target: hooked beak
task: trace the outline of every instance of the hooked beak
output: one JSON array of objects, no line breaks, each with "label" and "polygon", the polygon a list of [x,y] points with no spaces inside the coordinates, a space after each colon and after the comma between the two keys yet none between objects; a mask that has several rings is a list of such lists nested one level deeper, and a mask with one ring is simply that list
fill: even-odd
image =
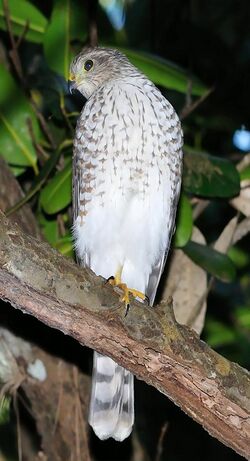
[{"label": "hooked beak", "polygon": [[76,84],[75,80],[69,79],[68,82],[68,89],[70,94],[71,94],[75,91],[73,90],[76,90]]},{"label": "hooked beak", "polygon": [[76,89],[76,81],[75,76],[74,74],[70,72],[68,82],[68,89],[70,94],[72,94]]}]

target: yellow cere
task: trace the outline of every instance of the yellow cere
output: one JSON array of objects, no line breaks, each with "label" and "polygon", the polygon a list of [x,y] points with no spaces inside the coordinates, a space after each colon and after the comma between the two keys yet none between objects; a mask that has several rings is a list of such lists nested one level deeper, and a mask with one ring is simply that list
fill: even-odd
[{"label": "yellow cere", "polygon": [[69,79],[70,81],[74,81],[75,79],[75,75],[74,74],[70,72],[69,75]]}]

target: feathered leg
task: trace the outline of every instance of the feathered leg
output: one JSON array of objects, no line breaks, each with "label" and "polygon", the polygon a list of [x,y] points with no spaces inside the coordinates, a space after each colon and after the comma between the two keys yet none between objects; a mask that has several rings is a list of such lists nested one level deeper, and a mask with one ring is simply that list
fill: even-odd
[{"label": "feathered leg", "polygon": [[132,374],[117,364],[110,358],[94,352],[94,356],[92,382],[92,388],[89,415],[89,423],[92,427],[96,435],[102,440],[112,437],[118,441],[123,441],[131,432],[134,421],[134,379]]}]

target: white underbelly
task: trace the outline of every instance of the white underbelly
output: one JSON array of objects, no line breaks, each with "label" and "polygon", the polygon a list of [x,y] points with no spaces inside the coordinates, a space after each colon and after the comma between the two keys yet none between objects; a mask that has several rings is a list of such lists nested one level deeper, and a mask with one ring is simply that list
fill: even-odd
[{"label": "white underbelly", "polygon": [[167,191],[162,188],[150,192],[143,198],[142,194],[130,192],[125,195],[120,194],[116,191],[110,190],[105,197],[104,206],[100,206],[99,202],[93,197],[90,210],[85,218],[84,224],[80,225],[80,220],[76,220],[74,228],[77,256],[97,274],[107,278],[115,274],[122,267],[122,280],[133,288],[144,291],[148,283],[149,276],[156,262],[163,256],[168,242],[170,211],[170,202],[167,198]]}]

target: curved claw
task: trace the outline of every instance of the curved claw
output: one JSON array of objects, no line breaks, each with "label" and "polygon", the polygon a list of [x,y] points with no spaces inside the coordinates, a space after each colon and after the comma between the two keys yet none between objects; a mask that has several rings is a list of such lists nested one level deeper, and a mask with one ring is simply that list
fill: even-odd
[{"label": "curved claw", "polygon": [[130,306],[130,299],[129,295],[130,293],[134,296],[132,297],[138,298],[149,303],[149,298],[143,293],[138,290],[132,288],[128,288],[126,284],[121,282],[120,271],[115,277],[111,276],[107,279],[107,283],[110,283],[113,287],[117,287],[121,289],[123,292],[123,294],[120,300],[125,303],[126,308],[125,315],[125,317],[128,313]]},{"label": "curved claw", "polygon": [[127,304],[126,307],[126,309],[124,317],[126,317],[128,313],[130,308],[130,304]]}]

